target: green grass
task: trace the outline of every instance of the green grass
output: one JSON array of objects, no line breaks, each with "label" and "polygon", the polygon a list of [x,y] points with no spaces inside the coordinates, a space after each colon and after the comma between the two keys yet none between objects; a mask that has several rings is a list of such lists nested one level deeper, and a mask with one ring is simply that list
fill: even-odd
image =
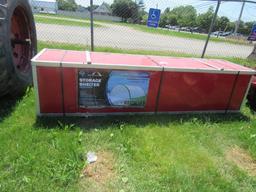
[{"label": "green grass", "polygon": [[[96,20],[95,27],[101,27],[100,23],[111,23],[111,24],[127,26],[137,30],[149,33],[156,34],[171,36],[189,39],[203,40],[204,41],[206,40],[207,36],[206,34],[191,33],[174,31],[170,30],[164,30],[159,28],[155,29],[156,28],[150,28],[144,25],[132,24],[120,22],[114,22],[108,21]],[[35,14],[36,23],[37,22],[41,23],[56,24],[64,25],[83,26],[90,26],[90,21],[87,19],[82,19],[84,18],[65,16],[61,15],[41,14]],[[250,45],[249,42],[242,40],[223,38],[211,37],[210,41],[217,42],[228,43],[242,45]],[[77,21],[69,21],[69,19],[74,19]]]},{"label": "green grass", "polygon": [[[192,33],[174,31],[168,30],[164,30],[159,28],[155,29],[156,28],[150,28],[144,25],[128,24],[122,23],[120,23],[118,24],[123,25],[131,27],[137,30],[138,30],[149,33],[164,35],[177,37],[189,39],[203,40],[204,41],[206,40],[207,36],[206,34],[200,34],[196,33],[190,34]],[[211,37],[211,39],[210,40],[214,42],[221,42],[234,44],[249,45],[249,43],[245,41],[241,40],[230,39],[224,38]]]},{"label": "green grass", "polygon": [[[90,27],[90,22],[88,20],[76,19],[73,18],[73,21],[72,18],[65,17],[61,17],[46,15],[35,15],[34,18],[35,18],[35,22],[37,23],[54,24],[61,25],[72,26],[89,27]],[[95,27],[101,27],[101,25],[99,24],[94,24]]]},{"label": "green grass", "polygon": [[36,17],[42,16],[47,17],[54,17],[61,18],[72,19],[76,19],[85,20],[89,21],[89,19],[85,19],[80,17],[76,17],[75,14],[73,17],[69,16],[62,15],[58,14],[54,14],[42,13],[37,13],[33,15]]},{"label": "green grass", "polygon": [[[241,114],[225,115],[172,115],[108,117],[78,118],[37,118],[35,114],[35,108],[34,89],[27,91],[26,96],[17,101],[9,98],[0,99],[0,191],[82,191],[82,185],[84,191],[137,191],[201,191],[250,192],[256,190],[256,178],[252,177],[225,158],[225,153],[232,147],[236,145],[247,151],[256,160],[256,118],[247,107],[243,106]],[[80,174],[85,164],[85,156],[87,151],[108,151],[114,154],[115,160],[113,164],[115,176],[103,184],[86,179],[80,179]],[[169,55],[173,53],[130,50],[124,51],[105,48],[97,48],[97,51],[121,52],[163,55]],[[82,50],[87,47],[66,44],[59,44],[59,48]],[[56,45],[45,42],[39,42],[39,48],[54,48]],[[253,63],[246,60],[229,58],[240,63],[253,65]]]},{"label": "green grass", "polygon": [[0,105],[0,152],[1,150],[0,159],[1,159],[0,166],[0,191],[54,191],[73,190],[79,175],[78,174],[84,164],[82,160],[84,148],[81,146],[79,132],[81,131],[77,129],[71,129],[71,126],[65,126],[59,123],[54,127],[41,126],[35,115],[35,103],[33,91],[28,91],[25,97],[17,101],[6,98],[1,100]]},{"label": "green grass", "polygon": [[[149,50],[131,49],[122,49],[110,47],[97,47],[99,46],[95,47],[95,51],[100,52],[105,52],[120,53],[135,54],[154,55],[167,56],[186,57],[200,57],[199,55],[195,55],[182,53],[170,51],[155,51]],[[54,42],[48,41],[50,42],[44,41],[40,41],[39,45],[39,49],[41,49],[45,47],[52,48],[62,49],[75,50],[90,50],[90,46],[82,45],[71,44],[67,43]]]},{"label": "green grass", "polygon": [[[77,16],[74,14],[73,16],[69,16],[58,14],[53,14],[41,13],[37,13],[33,15],[36,17],[42,16],[47,17],[52,17],[64,19],[74,19],[79,20],[86,21],[90,22],[90,19],[88,18],[84,18]],[[97,22],[112,23],[120,23],[118,22],[106,20],[101,20],[95,19],[93,20]]]},{"label": "green grass", "polygon": [[[110,47],[101,47],[97,46],[99,47],[95,47],[95,51],[98,52],[103,52],[120,53],[133,54],[154,55],[164,56],[183,57],[193,57],[200,58],[201,56],[202,55],[189,54],[176,52],[170,51],[155,51],[149,50],[129,49],[122,49]],[[72,50],[90,50],[90,46],[72,44],[66,43],[54,42],[40,41],[39,44],[39,49],[46,48],[44,47],[51,48],[63,49]],[[256,63],[252,60],[239,58],[235,57],[218,57],[206,56],[206,58],[212,58],[223,59],[239,64],[246,66],[252,67],[256,67]]]}]

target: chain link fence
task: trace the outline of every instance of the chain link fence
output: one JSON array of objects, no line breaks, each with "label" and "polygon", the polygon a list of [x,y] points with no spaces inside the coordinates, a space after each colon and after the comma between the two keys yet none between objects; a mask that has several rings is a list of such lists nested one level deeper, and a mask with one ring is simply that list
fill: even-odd
[{"label": "chain link fence", "polygon": [[[65,1],[45,0],[31,0],[31,5],[34,13],[36,24],[38,39],[40,43],[45,43],[52,47],[61,47],[65,44],[72,46],[74,45],[84,47],[88,49],[91,48],[91,40],[92,36],[91,32],[90,11],[93,10],[93,18],[94,44],[95,48],[117,50],[131,50],[135,52],[140,52],[142,51],[151,53],[158,52],[165,54],[185,56],[201,56],[204,47],[213,13],[217,3],[213,1],[182,0],[184,1],[158,0],[143,1],[125,0],[94,0],[94,5],[90,7],[90,1],[85,1],[79,0],[73,1],[69,0]],[[208,45],[206,52],[206,57],[233,57],[246,58],[253,51],[253,43],[247,41],[246,36],[249,32],[243,32],[243,28],[239,29],[242,33],[233,34],[235,27],[235,17],[228,13],[227,17],[219,16],[213,30],[212,36]],[[161,9],[161,17],[158,28],[151,28],[147,26],[148,13],[150,8],[156,8]],[[220,9],[219,15],[225,15],[222,9]],[[245,24],[243,21],[243,26],[245,29]],[[220,5],[224,6],[225,2]],[[245,11],[249,8],[245,7]]]}]

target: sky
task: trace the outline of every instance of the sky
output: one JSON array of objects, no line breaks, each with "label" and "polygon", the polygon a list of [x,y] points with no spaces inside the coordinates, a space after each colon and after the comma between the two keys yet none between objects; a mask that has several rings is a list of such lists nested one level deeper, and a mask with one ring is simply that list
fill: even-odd
[{"label": "sky", "polygon": [[[202,13],[206,11],[210,7],[208,6],[216,5],[216,2],[197,0],[144,0],[145,5],[146,7],[146,11],[148,11],[150,7],[151,8],[155,8],[157,7],[163,11],[168,7],[173,8],[182,5],[192,5],[197,9],[198,13]],[[241,2],[237,3],[238,2],[222,2],[219,12],[219,16],[226,16],[232,21],[234,21],[238,19],[242,4]],[[256,21],[256,4],[254,4],[246,3],[243,16],[242,19],[244,21]],[[104,2],[111,4],[113,3],[113,0],[94,0],[94,4],[99,5],[103,3]],[[74,0],[79,4],[84,6],[88,6],[91,2],[88,0]]]}]

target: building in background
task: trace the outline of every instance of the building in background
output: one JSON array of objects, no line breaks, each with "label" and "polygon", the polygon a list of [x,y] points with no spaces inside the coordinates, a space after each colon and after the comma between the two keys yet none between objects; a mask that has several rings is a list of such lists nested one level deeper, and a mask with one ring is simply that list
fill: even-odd
[{"label": "building in background", "polygon": [[98,15],[102,15],[111,16],[112,15],[112,11],[110,7],[107,3],[103,2],[98,8],[93,11],[94,13],[94,14]]},{"label": "building in background", "polygon": [[89,12],[88,8],[84,7],[80,5],[78,5],[77,8],[77,10],[75,11],[80,12]]},{"label": "building in background", "polygon": [[35,13],[46,13],[57,14],[58,8],[58,4],[56,0],[30,0],[31,8],[32,6],[32,11]]}]

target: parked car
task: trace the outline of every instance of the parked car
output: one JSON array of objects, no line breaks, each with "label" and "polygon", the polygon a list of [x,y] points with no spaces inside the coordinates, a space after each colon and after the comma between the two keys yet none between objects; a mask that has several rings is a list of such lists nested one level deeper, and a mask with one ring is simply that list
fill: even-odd
[{"label": "parked car", "polygon": [[215,37],[223,36],[221,35],[225,32],[221,31],[214,31],[216,32],[212,32],[211,35],[212,36],[217,36]]},{"label": "parked car", "polygon": [[226,32],[224,32],[219,36],[227,37],[225,36],[230,36],[233,32],[234,31],[230,31]]},{"label": "parked car", "polygon": [[190,32],[191,30],[191,28],[189,27],[182,27],[181,26],[180,31],[185,31]]},{"label": "parked car", "polygon": [[239,33],[232,33],[228,36],[242,37],[245,36],[243,34]]},{"label": "parked car", "polygon": [[165,27],[168,29],[174,30],[178,30],[179,28],[179,26],[166,25]]},{"label": "parked car", "polygon": [[191,29],[191,33],[192,32],[200,33],[201,31],[200,27],[192,27]]}]

